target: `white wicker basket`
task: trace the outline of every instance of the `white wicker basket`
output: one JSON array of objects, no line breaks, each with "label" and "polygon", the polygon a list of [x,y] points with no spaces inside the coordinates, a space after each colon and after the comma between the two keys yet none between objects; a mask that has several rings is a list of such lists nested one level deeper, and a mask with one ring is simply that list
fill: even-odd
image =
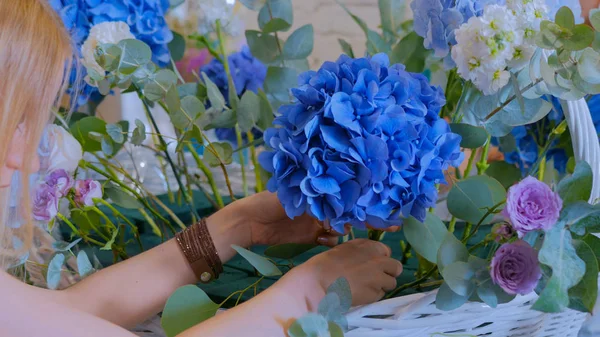
[{"label": "white wicker basket", "polygon": [[[446,312],[438,310],[435,306],[436,290],[431,292],[418,294],[386,300],[352,310],[347,316],[351,330],[345,335],[351,337],[409,337],[454,336],[458,337],[471,336],[514,337],[518,336],[539,337],[576,337],[586,318],[586,314],[570,310],[557,314],[546,314],[531,310],[530,306],[538,296],[533,293],[527,296],[520,296],[511,302],[494,309],[482,303],[467,303],[457,310]],[[586,101],[582,99],[577,101],[562,102],[572,139],[576,160],[589,162],[594,174],[594,181],[591,202],[597,201],[600,196],[600,145]],[[595,315],[586,324],[600,326],[600,318]]]}]

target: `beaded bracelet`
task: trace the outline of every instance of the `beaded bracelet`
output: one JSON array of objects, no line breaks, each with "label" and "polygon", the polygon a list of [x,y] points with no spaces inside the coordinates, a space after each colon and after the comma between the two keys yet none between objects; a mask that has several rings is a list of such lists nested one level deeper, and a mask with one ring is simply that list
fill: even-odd
[{"label": "beaded bracelet", "polygon": [[187,228],[176,235],[176,240],[194,273],[202,283],[207,283],[216,278],[223,272],[223,266],[213,241],[207,228],[206,219],[203,218],[197,223]]}]

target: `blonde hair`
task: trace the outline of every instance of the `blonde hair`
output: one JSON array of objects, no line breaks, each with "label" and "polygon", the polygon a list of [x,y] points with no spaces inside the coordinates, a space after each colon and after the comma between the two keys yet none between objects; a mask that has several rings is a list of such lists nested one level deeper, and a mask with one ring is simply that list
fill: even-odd
[{"label": "blonde hair", "polygon": [[[24,159],[21,177],[21,193],[19,205],[23,223],[18,229],[12,229],[7,227],[7,206],[10,188],[0,188],[0,270],[5,268],[5,263],[29,250],[33,240],[33,225],[29,184],[30,168],[38,147],[44,128],[50,120],[52,110],[57,109],[68,80],[73,51],[69,34],[57,14],[50,6],[46,0],[19,0],[15,1],[0,1],[0,165],[5,165],[10,150],[9,145],[14,134],[20,124],[24,124]],[[22,247],[13,247],[13,235],[21,239],[23,243]]]}]

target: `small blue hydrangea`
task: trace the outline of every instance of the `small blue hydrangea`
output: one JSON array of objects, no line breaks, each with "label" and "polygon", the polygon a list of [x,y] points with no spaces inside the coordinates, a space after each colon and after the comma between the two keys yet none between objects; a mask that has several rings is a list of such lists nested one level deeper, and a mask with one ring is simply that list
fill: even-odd
[{"label": "small blue hydrangea", "polygon": [[[165,15],[170,6],[169,0],[49,0],[50,4],[58,13],[70,33],[75,47],[80,55],[81,47],[87,38],[92,27],[97,24],[109,21],[122,21],[128,24],[133,35],[138,39],[148,44],[153,53],[153,61],[158,65],[163,67],[170,63],[170,53],[167,44],[172,41],[173,35],[166,22]],[[96,88],[89,86],[85,82],[79,83],[80,91],[76,101],[77,106],[83,105],[89,100],[95,101],[101,98]],[[80,69],[78,74],[74,74],[71,79],[72,87],[77,77],[83,79],[87,74],[86,69]]]},{"label": "small blue hydrangea", "polygon": [[[500,145],[499,149],[504,155],[506,162],[517,165],[521,171],[523,175],[527,174],[529,169],[537,162],[539,155],[540,148],[545,144],[551,131],[565,118],[560,103],[556,98],[552,98],[553,108],[551,112],[544,118],[538,122],[527,125],[515,127],[511,132],[511,136],[515,139],[515,147],[508,150],[502,146],[502,142],[497,139],[492,140],[494,145]],[[554,168],[561,174],[565,173],[569,157],[564,144],[560,144],[560,140],[556,140],[549,149],[547,155],[547,160],[552,160],[554,163]],[[597,131],[600,136],[600,95],[595,95],[589,99],[588,104]],[[570,142],[566,146],[571,146]]]},{"label": "small blue hydrangea", "polygon": [[272,150],[261,153],[259,159],[262,166],[273,175],[268,184],[268,189],[277,194],[290,219],[307,213],[322,221],[329,221],[332,227],[342,233],[345,222],[364,229],[366,222],[378,229],[400,224],[402,217],[414,216],[417,220],[424,221],[428,207],[435,207],[437,198],[436,184],[445,183],[444,172],[450,165],[459,166],[464,157],[460,149],[461,136],[451,132],[448,123],[437,116],[446,100],[440,87],[432,87],[423,75],[407,72],[402,64],[390,66],[388,57],[383,53],[369,58],[352,59],[344,55],[335,62],[325,62],[318,71],[309,71],[299,75],[299,87],[291,90],[296,103],[282,106],[274,123],[276,127],[265,130],[265,144]]},{"label": "small blue hydrangea", "polygon": [[[228,60],[230,69],[237,94],[240,98],[247,90],[258,94],[258,90],[263,88],[263,84],[266,77],[267,67],[260,61],[253,57],[248,46],[243,46],[240,51],[229,55]],[[227,77],[223,64],[218,59],[213,59],[211,62],[201,67],[200,71],[205,73],[218,87],[228,103],[229,99],[228,91],[229,89]],[[235,129],[231,128],[220,128],[215,130],[218,139],[222,140],[226,140],[234,144],[237,144]],[[262,138],[262,132],[256,128],[252,130],[255,138]],[[247,136],[243,135],[245,143],[247,140]]]}]

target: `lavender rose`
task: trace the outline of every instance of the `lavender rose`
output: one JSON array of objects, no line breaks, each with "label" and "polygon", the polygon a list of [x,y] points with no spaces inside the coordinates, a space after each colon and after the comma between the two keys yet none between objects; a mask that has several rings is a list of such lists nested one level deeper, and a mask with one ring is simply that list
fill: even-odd
[{"label": "lavender rose", "polygon": [[90,179],[85,180],[78,180],[75,184],[75,201],[78,205],[83,206],[94,206],[93,198],[102,198],[102,193],[103,195],[101,184],[97,181]]},{"label": "lavender rose", "polygon": [[74,185],[74,181],[70,174],[68,174],[64,169],[60,169],[53,172],[46,176],[45,182],[47,184],[55,189],[59,197],[66,196]]},{"label": "lavender rose", "polygon": [[549,186],[532,177],[527,177],[520,182],[509,189],[507,196],[507,202],[503,212],[504,216],[509,219],[514,229],[523,234],[537,230],[549,230],[558,220],[562,206],[562,201],[559,195],[551,190]]},{"label": "lavender rose", "polygon": [[49,221],[57,215],[58,211],[58,202],[59,198],[54,187],[47,185],[49,184],[42,183],[37,187],[33,201],[33,219],[40,221]]},{"label": "lavender rose", "polygon": [[490,272],[492,281],[503,289],[507,294],[519,294],[524,295],[529,293],[535,289],[541,276],[541,271],[538,260],[537,252],[527,243],[519,240],[513,243],[505,244],[499,248],[492,259]]}]

